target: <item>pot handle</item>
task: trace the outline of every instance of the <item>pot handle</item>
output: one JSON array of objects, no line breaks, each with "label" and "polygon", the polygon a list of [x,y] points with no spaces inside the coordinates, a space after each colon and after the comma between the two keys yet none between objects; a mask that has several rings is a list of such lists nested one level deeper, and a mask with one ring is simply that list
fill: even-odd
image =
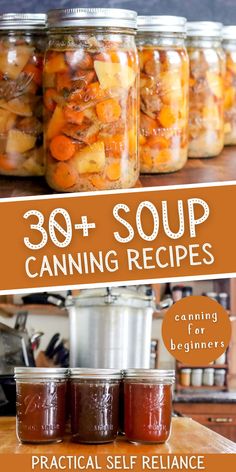
[{"label": "pot handle", "polygon": [[164,300],[160,301],[160,303],[156,305],[157,310],[162,311],[166,310],[172,306],[173,304],[173,299],[169,297],[165,298]]}]

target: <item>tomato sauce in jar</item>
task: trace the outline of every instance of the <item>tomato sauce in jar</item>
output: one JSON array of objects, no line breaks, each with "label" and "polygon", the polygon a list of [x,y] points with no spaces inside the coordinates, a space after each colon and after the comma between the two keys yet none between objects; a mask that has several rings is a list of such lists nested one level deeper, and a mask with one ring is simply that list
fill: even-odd
[{"label": "tomato sauce in jar", "polygon": [[125,433],[126,437],[130,442],[147,443],[163,443],[167,441],[170,435],[171,427],[172,401],[172,389],[174,378],[174,371],[169,371],[141,369],[130,369],[125,372],[124,386],[125,404],[124,420],[125,426]]},{"label": "tomato sauce in jar", "polygon": [[15,372],[17,399],[16,405],[17,407],[17,436],[19,440],[24,443],[38,443],[59,442],[63,440],[65,429],[67,373],[67,369],[59,368],[15,368]]},{"label": "tomato sauce in jar", "polygon": [[72,438],[74,442],[95,444],[112,442],[117,438],[119,427],[119,405],[120,383],[121,376],[120,372],[110,369],[83,369],[75,368],[71,370],[71,386],[70,390],[71,396],[71,422]]}]

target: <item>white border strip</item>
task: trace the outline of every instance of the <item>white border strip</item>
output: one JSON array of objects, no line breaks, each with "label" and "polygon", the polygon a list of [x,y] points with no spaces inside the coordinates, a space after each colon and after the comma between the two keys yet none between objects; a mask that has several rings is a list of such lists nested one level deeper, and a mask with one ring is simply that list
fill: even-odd
[{"label": "white border strip", "polygon": [[170,282],[180,282],[200,280],[200,281],[209,280],[232,278],[236,278],[236,273],[226,273],[222,274],[213,274],[192,276],[178,277],[170,277],[168,278],[132,280],[127,281],[123,280],[114,282],[92,283],[87,284],[65,285],[52,286],[33,288],[29,287],[20,289],[15,289],[3,291],[0,291],[0,295],[19,294],[27,292],[38,293],[44,291],[61,291],[91,288],[113,287],[117,287],[123,285],[138,285],[153,284],[158,283],[162,284]]},{"label": "white border strip", "polygon": [[9,202],[25,201],[42,200],[48,200],[68,198],[88,197],[92,196],[95,197],[101,195],[122,195],[136,193],[176,190],[205,188],[233,186],[236,185],[236,180],[233,181],[219,182],[192,184],[178,185],[161,186],[147,187],[142,187],[138,188],[115,190],[83,192],[57,194],[47,195],[15,197],[0,198],[0,203]]}]

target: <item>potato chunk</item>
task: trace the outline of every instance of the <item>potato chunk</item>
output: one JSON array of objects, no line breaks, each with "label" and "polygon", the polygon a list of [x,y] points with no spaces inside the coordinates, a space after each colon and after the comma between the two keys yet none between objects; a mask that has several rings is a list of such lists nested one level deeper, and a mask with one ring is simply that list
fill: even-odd
[{"label": "potato chunk", "polygon": [[81,174],[98,172],[102,171],[105,165],[105,151],[104,142],[99,141],[91,145],[87,146],[80,151],[76,153],[75,158],[74,156],[73,161],[77,170]]}]

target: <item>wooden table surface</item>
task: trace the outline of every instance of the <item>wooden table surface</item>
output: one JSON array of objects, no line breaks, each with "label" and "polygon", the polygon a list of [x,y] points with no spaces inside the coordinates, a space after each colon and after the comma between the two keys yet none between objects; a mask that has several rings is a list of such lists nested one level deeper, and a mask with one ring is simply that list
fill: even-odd
[{"label": "wooden table surface", "polygon": [[[179,185],[196,183],[217,182],[236,180],[236,147],[226,147],[218,157],[206,159],[189,159],[186,165],[181,171],[170,174],[162,174],[156,175],[154,174],[144,175],[140,177],[141,185],[145,187],[152,186]],[[0,176],[0,198],[24,196],[32,196],[52,194],[53,192],[47,185],[43,178],[21,178]]]},{"label": "wooden table surface", "polygon": [[58,444],[38,445],[20,445],[15,434],[15,418],[2,417],[0,420],[0,453],[51,454],[78,454],[97,454],[101,453],[106,454],[147,454],[186,454],[229,453],[236,453],[236,444],[196,422],[189,418],[173,418],[172,427],[172,433],[168,442],[160,445],[136,445],[129,443],[123,438],[119,439],[114,443],[102,445],[91,445],[73,444],[68,437],[64,442]]}]

